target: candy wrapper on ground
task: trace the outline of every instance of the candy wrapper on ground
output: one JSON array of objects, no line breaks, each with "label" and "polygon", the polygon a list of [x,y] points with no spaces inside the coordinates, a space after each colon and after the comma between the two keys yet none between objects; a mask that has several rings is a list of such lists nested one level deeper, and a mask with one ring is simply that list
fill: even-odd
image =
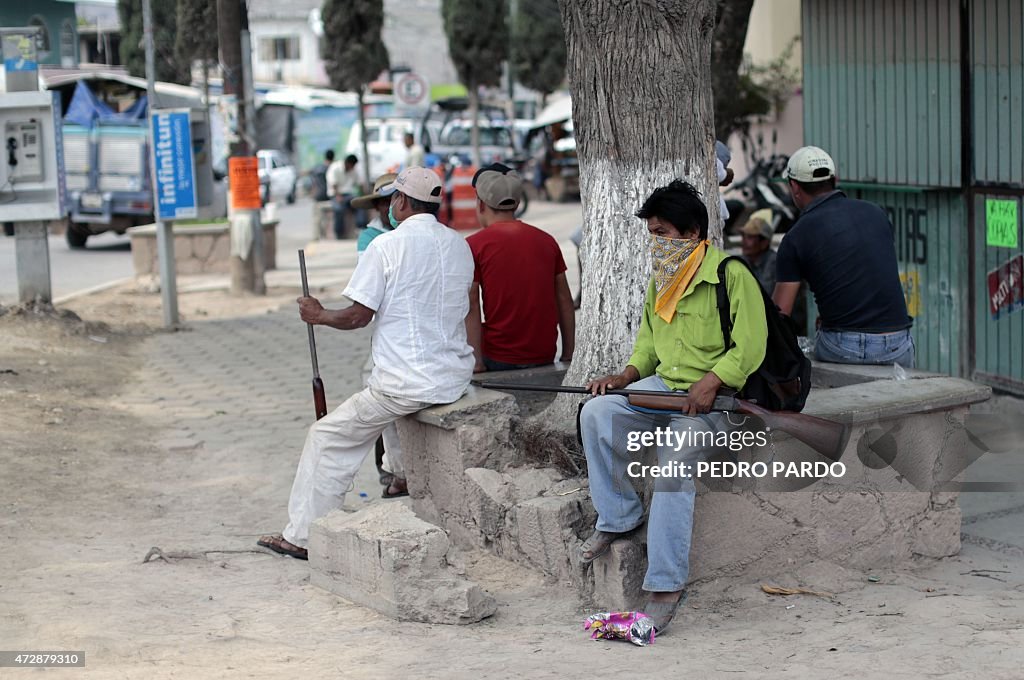
[{"label": "candy wrapper on ground", "polygon": [[619,639],[626,640],[640,646],[646,646],[653,643],[655,639],[655,633],[653,619],[641,612],[603,612],[589,616],[585,622],[585,630],[592,630],[591,638],[595,640],[600,639]]}]

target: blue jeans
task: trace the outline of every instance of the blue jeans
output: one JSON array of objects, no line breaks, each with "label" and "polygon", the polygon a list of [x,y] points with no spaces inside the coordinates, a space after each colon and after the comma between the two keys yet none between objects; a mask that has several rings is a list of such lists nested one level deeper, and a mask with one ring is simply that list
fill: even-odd
[{"label": "blue jeans", "polygon": [[[598,513],[597,530],[611,532],[627,532],[643,523],[644,505],[626,473],[629,462],[642,459],[643,451],[632,453],[627,450],[627,433],[652,430],[656,415],[630,406],[626,397],[607,395],[593,398],[583,407],[580,424],[588,465],[589,487],[593,503]],[[643,586],[647,592],[675,592],[685,588],[688,576],[695,490],[692,479],[658,480],[653,494],[647,524],[648,567]],[[709,431],[717,429],[707,416],[693,417],[674,415],[671,422],[673,430],[687,429]],[[669,460],[686,461],[692,466],[702,449],[684,448],[677,452],[670,448],[658,450],[658,465],[665,465]],[[630,385],[630,389],[668,391],[667,387],[658,376],[651,376]]]},{"label": "blue jeans", "polygon": [[357,230],[365,227],[367,223],[366,216],[366,211],[362,209],[356,209],[351,206],[351,201],[356,197],[353,195],[346,194],[333,199],[333,205],[334,217],[333,226],[336,239],[342,239],[344,235],[344,221],[346,212],[353,212]]},{"label": "blue jeans", "polygon": [[915,347],[912,335],[909,329],[892,333],[880,334],[872,334],[856,332],[818,330],[814,351],[818,360],[825,362],[851,364],[898,364],[905,368],[915,368]]}]

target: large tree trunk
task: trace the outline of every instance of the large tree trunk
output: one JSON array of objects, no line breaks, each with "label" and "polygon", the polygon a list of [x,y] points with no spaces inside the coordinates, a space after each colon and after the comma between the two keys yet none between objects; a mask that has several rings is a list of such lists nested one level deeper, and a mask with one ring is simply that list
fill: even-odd
[{"label": "large tree trunk", "polygon": [[743,52],[752,8],[754,0],[718,0],[717,26],[715,30],[712,57],[712,86],[714,95],[715,129],[717,139],[727,143],[730,135],[734,131],[736,118],[743,112],[736,109],[739,70],[743,60]]},{"label": "large tree trunk", "polygon": [[[566,384],[581,384],[592,377],[621,370],[630,354],[637,332],[650,271],[647,225],[634,214],[654,189],[678,177],[693,183],[706,199],[713,241],[720,242],[717,176],[715,170],[710,61],[716,0],[559,0],[568,49],[567,73],[571,91],[583,205],[582,304],[577,325],[577,346]],[[576,398],[557,401],[548,415],[562,420],[575,415]]]}]

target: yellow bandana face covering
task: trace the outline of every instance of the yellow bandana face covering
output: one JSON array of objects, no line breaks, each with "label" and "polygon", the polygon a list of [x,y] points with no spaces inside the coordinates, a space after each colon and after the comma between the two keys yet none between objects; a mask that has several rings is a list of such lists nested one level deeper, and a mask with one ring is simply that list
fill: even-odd
[{"label": "yellow bandana face covering", "polygon": [[690,285],[703,260],[709,241],[694,239],[673,239],[657,236],[652,236],[651,250],[656,291],[655,312],[667,323],[671,323],[676,311],[677,304]]}]

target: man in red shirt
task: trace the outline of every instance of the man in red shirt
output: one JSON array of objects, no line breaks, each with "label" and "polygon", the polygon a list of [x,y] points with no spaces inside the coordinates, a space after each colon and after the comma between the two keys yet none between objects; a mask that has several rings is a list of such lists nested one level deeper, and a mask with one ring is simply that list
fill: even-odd
[{"label": "man in red shirt", "polygon": [[[562,344],[561,361],[571,361],[574,349],[575,322],[572,296],[565,276],[566,266],[557,242],[548,234],[515,218],[514,213],[522,199],[523,181],[520,175],[504,165],[494,164],[481,168],[472,181],[477,193],[477,218],[483,230],[467,238],[475,263],[474,283],[470,292],[470,313],[467,319],[467,332],[476,356],[475,372],[519,369],[552,363],[556,355],[558,331],[560,327]],[[480,304],[481,293],[483,301],[483,322]]]}]

